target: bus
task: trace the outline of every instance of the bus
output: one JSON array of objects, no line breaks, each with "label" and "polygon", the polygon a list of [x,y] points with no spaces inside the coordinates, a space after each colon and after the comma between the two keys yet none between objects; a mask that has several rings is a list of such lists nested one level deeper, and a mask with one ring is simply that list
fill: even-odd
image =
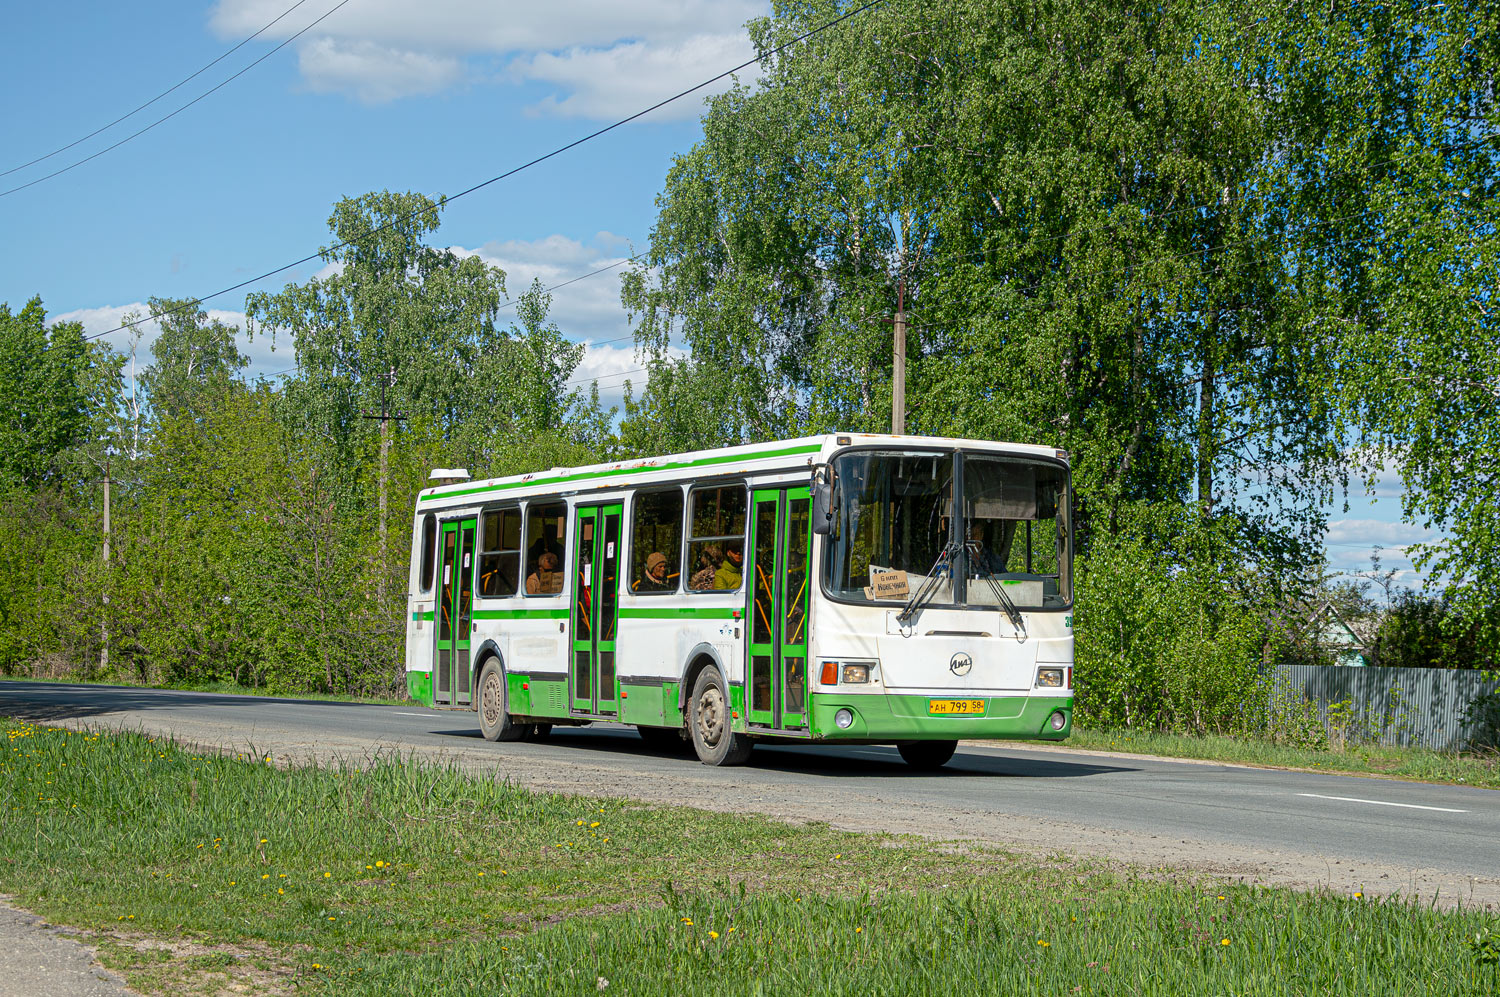
[{"label": "bus", "polygon": [[635,726],[647,741],[664,745],[688,741],[706,765],[743,764],[756,743],[893,744],[911,767],[933,770],[949,762],[960,739],[1064,740],[1071,731],[1073,688],[1071,482],[1066,452],[1042,446],[902,435],[832,434],[480,480],[459,473],[421,491],[415,503],[405,645],[407,687],[411,698],[432,708],[477,711],[483,737],[498,741],[545,737],[555,726],[612,722]]}]

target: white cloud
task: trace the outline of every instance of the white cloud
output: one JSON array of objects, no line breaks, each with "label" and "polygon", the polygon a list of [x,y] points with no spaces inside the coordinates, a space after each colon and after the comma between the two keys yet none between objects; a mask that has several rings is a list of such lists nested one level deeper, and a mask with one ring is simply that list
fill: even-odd
[{"label": "white cloud", "polygon": [[[544,82],[561,90],[537,105],[541,112],[578,116],[615,116],[627,95],[637,99],[632,112],[746,59],[752,54],[742,24],[770,12],[767,0],[558,0],[552,3],[496,4],[487,0],[434,0],[416,5],[402,0],[363,0],[338,10],[295,43],[305,83],[314,90],[344,92],[370,103],[433,93],[477,79]],[[208,20],[211,29],[224,40],[242,38],[263,27],[284,10],[285,0],[219,0]],[[258,40],[284,41],[326,10],[299,10],[272,26]],[[697,113],[698,101],[686,99],[672,111],[680,116]]]},{"label": "white cloud", "polygon": [[[638,398],[645,383],[644,364],[635,353],[632,328],[620,302],[620,276],[627,271],[631,251],[629,241],[610,232],[599,232],[587,243],[556,234],[532,241],[510,240],[487,243],[478,249],[451,247],[457,253],[476,256],[504,270],[511,304],[500,312],[500,323],[513,322],[515,302],[537,278],[545,288],[571,282],[553,291],[549,318],[568,339],[586,344],[586,354],[572,380],[574,386],[587,390],[588,382],[598,377],[602,403],[607,407],[621,405],[626,379],[630,380]],[[606,271],[581,279],[575,279],[607,267]]]},{"label": "white cloud", "polygon": [[370,41],[318,38],[298,49],[299,68],[308,87],[318,93],[350,93],[367,104],[383,103],[405,96],[428,95],[440,92],[464,80],[466,76],[465,65],[458,58],[384,46]]},{"label": "white cloud", "polygon": [[[160,333],[159,323],[149,319],[150,309],[146,303],[137,302],[124,305],[112,305],[76,310],[52,316],[51,322],[74,321],[81,322],[87,336],[103,334],[100,338],[128,358],[131,352],[132,332],[120,327],[132,313],[141,320],[133,326],[140,337],[135,348],[135,366],[137,373],[152,364],[151,346]],[[251,361],[244,374],[250,379],[287,371],[295,366],[292,344],[287,336],[279,336],[274,345],[270,336],[262,334],[251,340],[245,332],[246,318],[243,312],[215,309],[206,309],[210,318],[238,328],[237,343],[239,350]],[[128,361],[124,372],[128,388],[132,376]]]},{"label": "white cloud", "polygon": [[[612,119],[628,116],[752,58],[755,53],[744,33],[695,36],[678,44],[662,46],[633,40],[603,49],[572,48],[560,53],[544,52],[512,63],[511,71],[519,78],[554,84],[570,95],[564,97],[548,96],[533,106],[534,113],[596,119]],[[703,98],[731,87],[733,79],[724,79],[652,113],[653,120],[679,120],[695,118],[702,113]],[[759,76],[758,66],[741,71],[741,81],[750,82]]]}]

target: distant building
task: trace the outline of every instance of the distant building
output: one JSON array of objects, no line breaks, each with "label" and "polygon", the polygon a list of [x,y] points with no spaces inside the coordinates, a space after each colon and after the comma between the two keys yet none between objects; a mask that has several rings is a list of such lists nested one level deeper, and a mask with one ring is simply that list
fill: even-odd
[{"label": "distant building", "polygon": [[1336,664],[1344,666],[1365,666],[1369,664],[1371,641],[1361,635],[1357,628],[1359,621],[1348,621],[1331,602],[1325,601],[1308,617],[1306,631],[1313,635],[1314,642],[1319,649],[1330,656]]}]

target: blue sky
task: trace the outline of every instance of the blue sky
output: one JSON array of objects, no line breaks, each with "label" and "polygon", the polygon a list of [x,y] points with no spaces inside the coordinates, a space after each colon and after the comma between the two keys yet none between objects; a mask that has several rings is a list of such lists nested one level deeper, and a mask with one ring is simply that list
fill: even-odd
[{"label": "blue sky", "polygon": [[[262,56],[324,14],[326,19],[226,85],[147,133],[75,169],[0,199],[0,300],[17,307],[38,293],[53,318],[80,319],[91,332],[109,329],[151,297],[201,297],[314,252],[329,241],[325,220],[335,200],[383,188],[451,195],[751,58],[743,23],[770,10],[768,0],[575,0],[525,4],[469,0],[347,0],[306,0],[269,30],[179,90],[105,133],[34,166],[0,177],[4,191],[90,155],[182,105]],[[142,4],[20,5],[9,11],[10,43],[0,67],[4,143],[0,170],[10,169],[77,139],[173,85],[284,13],[296,0],[223,0]],[[671,157],[693,145],[703,92],[455,203],[446,210],[437,241],[480,254],[503,268],[513,297],[537,276],[550,285],[620,260],[645,244]],[[556,291],[552,316],[569,337],[593,344],[580,371],[613,398],[636,367],[614,271]],[[1373,544],[1384,545],[1387,567],[1410,568],[1397,549],[1427,532],[1399,523],[1399,483],[1385,480],[1373,498],[1355,495],[1350,513],[1336,511],[1328,539],[1333,568],[1365,569]],[[288,343],[242,342],[255,374],[273,374],[293,366]],[[225,320],[242,326],[246,288],[206,303]],[[270,291],[317,272],[310,265],[261,284]],[[149,328],[139,354],[149,363]],[[128,351],[124,332],[109,340]]]}]

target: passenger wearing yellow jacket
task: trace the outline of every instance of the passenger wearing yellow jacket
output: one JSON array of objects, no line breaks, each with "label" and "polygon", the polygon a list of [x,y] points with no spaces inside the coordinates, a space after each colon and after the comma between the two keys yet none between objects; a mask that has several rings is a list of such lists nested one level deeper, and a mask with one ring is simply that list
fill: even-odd
[{"label": "passenger wearing yellow jacket", "polygon": [[725,557],[723,561],[718,567],[714,577],[714,589],[729,590],[738,588],[742,580],[743,549],[741,541],[731,541],[726,545]]}]

